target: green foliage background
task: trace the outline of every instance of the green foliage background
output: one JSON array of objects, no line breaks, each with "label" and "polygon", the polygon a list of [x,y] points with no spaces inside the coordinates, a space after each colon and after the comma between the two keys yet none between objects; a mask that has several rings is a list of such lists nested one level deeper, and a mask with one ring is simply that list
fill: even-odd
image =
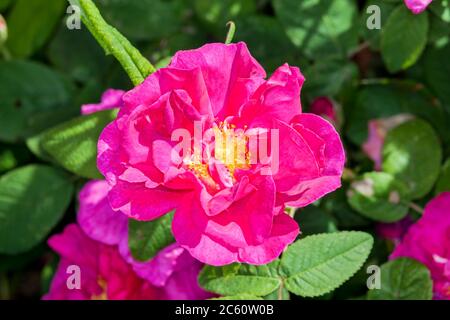
[{"label": "green foliage background", "polygon": [[[421,216],[409,205],[422,206],[437,193],[450,190],[450,1],[435,0],[426,12],[414,17],[400,0],[177,0],[97,0],[96,3],[105,19],[126,37],[157,67],[165,66],[176,51],[199,47],[208,42],[224,42],[227,31],[226,23],[233,19],[237,28],[234,41],[244,41],[269,74],[284,62],[300,67],[307,79],[301,95],[305,112],[315,98],[327,95],[340,106],[339,128],[346,148],[347,162],[343,188],[312,205],[297,212],[296,217],[304,236],[347,230],[360,230],[373,234],[376,222],[394,222],[409,214],[415,219]],[[0,74],[0,298],[38,298],[47,291],[57,260],[44,241],[75,219],[77,192],[88,178],[100,178],[94,163],[96,138],[103,127],[114,115],[108,111],[80,119],[80,104],[99,101],[102,92],[108,88],[130,89],[134,86],[117,61],[100,47],[83,24],[81,30],[69,30],[66,26],[67,0],[0,0],[0,11],[8,25],[8,40],[1,45]],[[201,281],[206,288],[230,296],[267,296],[279,287],[280,277],[286,280],[287,289],[295,294],[323,299],[347,299],[365,296],[367,275],[364,267],[332,293],[325,294],[341,284],[332,271],[337,260],[327,260],[324,269],[310,272],[328,272],[331,288],[307,287],[300,285],[309,278],[286,262],[310,240],[306,240],[290,248],[281,260],[258,270],[245,266],[203,271]],[[373,164],[362,151],[361,146],[368,136],[368,120],[410,113],[415,119],[396,128],[388,134],[383,152],[383,172],[373,173]],[[414,263],[399,261],[408,274],[400,274],[393,262],[383,266],[399,279],[403,276],[421,277],[420,281],[429,287],[429,274]],[[386,263],[391,248],[385,240],[375,237],[374,247],[365,265]],[[370,30],[365,26],[369,15],[365,9],[374,4],[381,8],[381,30]],[[390,298],[407,283],[386,283],[386,293],[368,294],[371,299]],[[368,196],[358,187],[357,181],[370,182],[376,191]],[[242,294],[237,288],[249,285],[244,281],[251,281],[261,291]],[[430,298],[428,291],[417,295],[414,288],[403,294],[405,298]],[[400,193],[400,201],[391,202],[389,195],[394,191]],[[136,226],[132,229],[159,231],[152,226]],[[148,252],[137,252],[146,258],[156,248],[147,247]],[[143,243],[134,243],[131,250],[138,250]],[[361,265],[357,254],[350,257]],[[242,282],[240,275],[252,275]],[[281,297],[289,294],[280,290]]]}]

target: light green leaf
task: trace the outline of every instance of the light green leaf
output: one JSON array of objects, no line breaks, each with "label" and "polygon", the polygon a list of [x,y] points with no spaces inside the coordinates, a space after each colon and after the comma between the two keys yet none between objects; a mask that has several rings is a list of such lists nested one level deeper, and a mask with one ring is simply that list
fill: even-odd
[{"label": "light green leaf", "polygon": [[173,211],[155,220],[149,221],[138,221],[133,219],[129,219],[129,237],[128,242],[130,250],[134,258],[140,261],[146,261],[154,257],[162,249],[175,242],[174,238],[171,231],[171,225],[174,213]]},{"label": "light green leaf", "polygon": [[285,287],[291,292],[297,295],[305,297],[314,297],[322,295],[332,291],[341,285],[358,271],[366,260],[370,252],[373,245],[373,239],[369,234],[361,232],[340,232],[336,233],[309,236],[301,240],[299,240],[289,247],[282,257],[280,267],[281,271],[286,278],[285,282]]},{"label": "light green leaf", "polygon": [[97,41],[103,48],[107,54],[112,54],[120,63],[129,76],[134,85],[138,85],[150,74],[156,70],[147,59],[143,57],[139,51],[118,31],[107,23],[103,18],[92,0],[69,0],[70,4],[78,6],[81,10],[82,16],[82,20]]},{"label": "light green leaf", "polygon": [[423,265],[415,260],[404,258],[400,258],[388,262],[381,266],[381,289],[373,289],[368,292],[368,300],[432,300],[432,282],[429,270]]},{"label": "light green leaf", "polygon": [[7,46],[14,57],[23,58],[29,57],[44,45],[59,21],[66,7],[66,0],[17,0],[7,20],[8,24],[9,34]]},{"label": "light green leaf", "polygon": [[273,4],[277,18],[284,26],[286,31],[292,42],[302,50],[302,52],[310,58],[317,58],[317,56],[332,55],[336,55],[342,57],[346,56],[349,52],[357,46],[358,27],[357,20],[357,8],[356,3],[352,0],[335,0],[331,1],[313,0],[273,0]]},{"label": "light green leaf", "polygon": [[351,184],[350,190],[348,192],[348,200],[353,209],[354,209],[363,215],[376,221],[384,222],[388,223],[397,221],[405,217],[408,211],[408,200],[407,195],[408,191],[406,186],[401,181],[397,181],[392,175],[382,172],[370,172],[364,174]]},{"label": "light green leaf", "polygon": [[281,284],[281,278],[279,278],[277,271],[279,260],[266,265],[256,266],[237,263],[221,267],[205,266],[199,276],[199,283],[205,290],[217,293],[224,296],[246,294],[257,296],[264,296],[269,294],[276,290]]},{"label": "light green leaf", "polygon": [[101,179],[102,177],[98,171],[96,163],[97,153],[97,142],[100,134],[104,127],[115,118],[118,110],[107,110],[79,117],[59,125],[44,133],[40,142],[44,150],[58,163],[66,169],[80,176],[95,179]]},{"label": "light green leaf", "polygon": [[432,127],[427,122],[417,119],[402,124],[388,132],[384,145],[383,152],[383,171],[391,174],[397,179],[405,183],[408,189],[408,197],[412,199],[418,199],[430,192],[439,175],[442,158],[442,148],[438,137]]},{"label": "light green leaf", "polygon": [[393,73],[406,69],[414,65],[421,55],[427,43],[427,35],[429,27],[428,14],[425,12],[419,15],[414,15],[406,8],[403,3],[395,9],[389,17],[381,33],[381,53],[388,70]]},{"label": "light green leaf", "polygon": [[62,217],[71,200],[73,190],[73,186],[68,176],[59,170],[51,167],[40,165],[30,165],[9,172],[0,178],[0,253],[15,254],[26,251],[41,242]]}]

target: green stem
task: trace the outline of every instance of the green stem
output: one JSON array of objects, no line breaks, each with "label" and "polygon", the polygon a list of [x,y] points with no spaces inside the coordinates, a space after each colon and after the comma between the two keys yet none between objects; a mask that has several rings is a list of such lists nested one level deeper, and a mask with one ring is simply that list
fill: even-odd
[{"label": "green stem", "polygon": [[234,37],[236,29],[235,23],[232,21],[228,21],[226,25],[229,29],[228,30],[225,42],[225,44],[230,44],[232,41]]},{"label": "green stem", "polygon": [[418,205],[412,202],[411,202],[408,204],[409,208],[410,208],[422,215],[423,215],[424,209]]},{"label": "green stem", "polygon": [[107,54],[111,54],[117,59],[129,76],[134,85],[137,85],[143,82],[145,78],[156,70],[154,66],[145,58],[141,54],[121,33],[107,23],[103,18],[92,0],[68,0],[71,5],[78,6],[81,10],[81,19],[91,33],[103,48]]}]

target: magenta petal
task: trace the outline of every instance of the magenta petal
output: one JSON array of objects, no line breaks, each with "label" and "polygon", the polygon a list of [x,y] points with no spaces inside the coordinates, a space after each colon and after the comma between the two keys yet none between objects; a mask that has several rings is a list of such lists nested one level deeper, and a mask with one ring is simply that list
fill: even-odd
[{"label": "magenta petal", "polygon": [[318,166],[319,170],[317,175],[311,177],[300,181],[289,189],[278,194],[278,200],[287,205],[297,207],[303,207],[315,201],[326,194],[335,190],[341,186],[341,176],[344,168],[345,160],[345,155],[342,143],[338,134],[331,124],[319,116],[311,114],[303,114],[294,118],[293,123],[297,131],[309,146],[314,155],[315,159],[314,163]]},{"label": "magenta petal", "polygon": [[241,115],[242,121],[249,123],[258,117],[268,117],[289,123],[293,117],[301,113],[300,92],[305,79],[298,68],[289,66],[288,64],[284,64],[283,66],[279,67],[269,79],[261,85],[253,95],[250,102],[242,108]]},{"label": "magenta petal", "polygon": [[177,52],[174,56],[169,67],[184,69],[189,69],[200,68],[204,78],[214,115],[218,116],[222,119],[229,115],[233,115],[262,81],[265,76],[265,71],[254,58],[250,54],[245,43],[239,42],[240,43],[226,45],[221,43],[215,43],[207,44],[198,49],[182,51]]},{"label": "magenta petal", "polygon": [[419,14],[425,10],[432,1],[433,0],[404,0],[405,3],[408,9],[415,14]]},{"label": "magenta petal", "polygon": [[450,192],[444,192],[429,202],[426,206],[423,215],[415,224],[410,227],[400,243],[391,255],[389,259],[394,259],[400,257],[408,257],[417,260],[427,266],[431,273],[433,281],[433,288],[436,299],[446,299],[450,300],[450,237]]},{"label": "magenta petal", "polygon": [[79,195],[79,201],[80,205],[77,216],[77,220],[80,226],[89,237],[105,244],[112,245],[117,245],[126,234],[127,230],[127,217],[121,213],[112,210],[107,198],[109,187],[106,181],[90,181],[84,186]]},{"label": "magenta petal", "polygon": [[81,114],[85,115],[104,110],[118,108],[122,107],[122,97],[126,91],[112,89],[108,89],[108,90],[104,92],[101,98],[101,103],[97,104],[88,104],[82,105],[81,110]]},{"label": "magenta petal", "polygon": [[184,193],[167,189],[163,187],[153,188],[147,188],[143,183],[131,183],[120,181],[110,189],[108,196],[110,204],[113,210],[120,211],[129,217],[137,220],[146,221],[155,219],[171,211],[177,207],[178,203],[182,201]]},{"label": "magenta petal", "polygon": [[282,213],[275,216],[273,223],[273,227],[270,235],[262,244],[255,246],[249,246],[239,250],[239,256],[241,261],[251,264],[261,265],[262,264],[266,264],[277,258],[287,246],[294,241],[299,233],[299,228],[297,222],[285,213]]}]

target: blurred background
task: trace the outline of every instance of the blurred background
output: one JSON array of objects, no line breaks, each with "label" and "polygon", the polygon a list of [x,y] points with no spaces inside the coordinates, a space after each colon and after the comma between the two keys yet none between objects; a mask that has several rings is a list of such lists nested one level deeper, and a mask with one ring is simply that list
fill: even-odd
[{"label": "blurred background", "polygon": [[[270,74],[283,63],[299,66],[307,79],[301,95],[303,108],[306,112],[317,97],[327,97],[333,100],[338,114],[335,121],[345,141],[349,166],[356,172],[371,171],[374,163],[361,151],[361,145],[368,137],[368,120],[404,113],[411,113],[428,121],[439,134],[443,143],[445,159],[449,154],[450,52],[448,43],[450,24],[443,7],[433,4],[427,15],[429,25],[425,51],[414,64],[401,70],[384,62],[380,50],[380,35],[389,16],[394,9],[404,3],[400,0],[128,0],[95,0],[106,20],[120,31],[157,67],[165,66],[176,51],[199,47],[208,42],[224,42],[227,32],[226,23],[231,20],[237,25],[234,41],[245,41],[254,56]],[[43,163],[44,159],[32,139],[45,130],[79,115],[81,104],[98,102],[103,91],[108,88],[128,90],[132,87],[128,77],[114,58],[105,54],[83,25],[80,30],[69,30],[66,25],[68,2],[64,0],[0,0],[0,13],[6,22],[7,30],[0,22],[0,175],[31,163]],[[58,259],[45,244],[48,236],[61,230],[66,224],[75,219],[77,191],[86,180],[73,179],[74,191],[67,207],[43,237],[36,237],[34,246],[25,252],[3,253],[0,246],[0,299],[37,299],[46,292]],[[306,208],[302,217],[303,234],[350,229],[372,230],[373,223],[357,213],[348,205],[344,188],[325,198],[320,205]],[[366,292],[364,271],[333,293],[333,298],[355,297]],[[376,3],[381,9],[381,30],[368,30],[366,7]],[[388,252],[385,244],[379,241],[369,262],[386,261]],[[24,207],[33,213],[32,203],[24,198]],[[2,205],[0,205],[0,234],[2,230]]]}]

